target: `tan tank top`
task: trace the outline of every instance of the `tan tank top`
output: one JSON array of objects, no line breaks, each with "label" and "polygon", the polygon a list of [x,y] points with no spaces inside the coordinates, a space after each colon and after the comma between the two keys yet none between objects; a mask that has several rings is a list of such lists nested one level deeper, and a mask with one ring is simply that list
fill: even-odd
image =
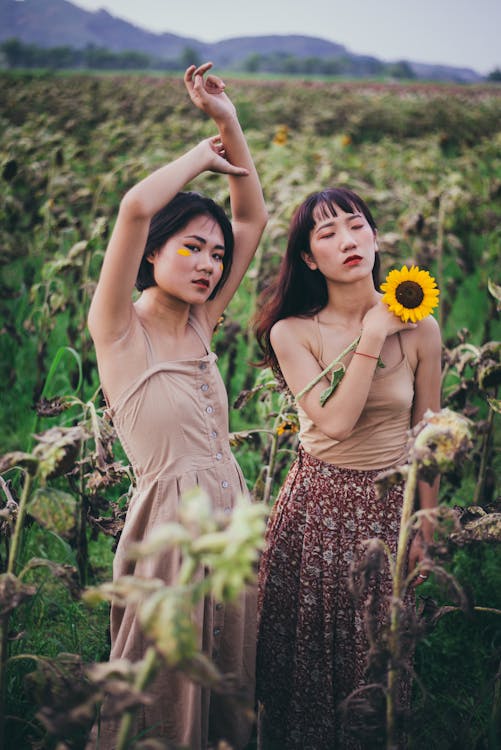
[{"label": "tan tank top", "polygon": [[[352,432],[345,440],[337,441],[321,432],[305,413],[299,403],[297,408],[300,425],[299,438],[306,452],[324,461],[342,467],[360,470],[383,469],[403,462],[406,457],[407,432],[410,427],[411,412],[414,395],[414,374],[404,352],[399,334],[397,334],[403,359],[396,366],[376,369],[364,409]],[[323,347],[319,325],[318,332],[320,339],[320,356],[319,363],[323,369],[326,365],[322,361]]]}]

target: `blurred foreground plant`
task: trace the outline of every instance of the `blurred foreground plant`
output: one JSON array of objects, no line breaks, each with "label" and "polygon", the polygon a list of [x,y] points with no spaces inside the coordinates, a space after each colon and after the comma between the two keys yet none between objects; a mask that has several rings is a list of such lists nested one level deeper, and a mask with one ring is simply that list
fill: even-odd
[{"label": "blurred foreground plant", "polygon": [[[148,700],[144,692],[162,664],[180,670],[190,678],[216,690],[229,690],[228,676],[220,673],[209,657],[198,649],[199,633],[192,615],[196,605],[209,595],[222,602],[232,602],[247,584],[253,584],[259,549],[263,547],[266,507],[260,503],[253,503],[244,496],[238,498],[230,515],[213,509],[210,499],[202,489],[195,489],[183,497],[178,514],[178,521],[160,525],[143,541],[131,546],[128,557],[135,560],[154,557],[173,547],[180,549],[182,562],[178,578],[171,586],[160,579],[146,579],[136,576],[125,576],[87,591],[83,597],[91,604],[104,600],[123,606],[133,603],[137,608],[138,617],[150,644],[141,662],[132,666],[125,660],[117,661],[107,667],[100,665],[94,668],[94,677],[117,678],[121,670],[139,700]],[[129,745],[135,706],[119,711],[123,715],[116,743],[117,750],[124,750]],[[204,577],[199,575],[201,570],[205,571]],[[102,684],[106,691],[106,678]]]}]

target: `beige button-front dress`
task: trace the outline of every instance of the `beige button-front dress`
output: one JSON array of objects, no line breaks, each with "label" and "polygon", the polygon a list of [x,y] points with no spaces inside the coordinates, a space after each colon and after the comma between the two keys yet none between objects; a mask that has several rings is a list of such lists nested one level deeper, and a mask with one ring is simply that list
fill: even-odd
[{"label": "beige button-front dress", "polygon": [[[116,552],[113,570],[114,578],[124,575],[161,578],[168,584],[175,581],[180,567],[180,556],[178,550],[170,550],[160,556],[135,563],[127,559],[126,552],[131,543],[143,539],[158,525],[175,519],[181,494],[197,485],[207,491],[215,508],[230,512],[236,496],[247,491],[243,475],[229,447],[227,394],[208,340],[196,319],[190,316],[189,323],[201,339],[207,353],[199,359],[157,362],[148,335],[144,331],[149,359],[146,371],[134,381],[109,409],[121,442],[134,470],[137,481],[136,490],[130,502],[123,531]],[[244,711],[231,697],[217,694],[190,681],[179,672],[163,668],[150,689],[154,696],[154,703],[140,708],[134,724],[135,731],[145,736],[160,737],[191,750],[204,750],[212,740],[226,739],[235,749],[244,748],[250,737],[251,727],[248,710]],[[237,604],[225,605],[208,599],[201,603],[195,615],[199,630],[199,645],[222,672],[233,674],[247,699],[248,709],[253,707],[256,621],[256,597],[254,588],[248,588]],[[111,659],[126,658],[135,662],[144,655],[147,644],[133,607],[120,608],[113,605],[111,612]],[[113,749],[117,723],[106,721],[101,724],[100,748]]]}]

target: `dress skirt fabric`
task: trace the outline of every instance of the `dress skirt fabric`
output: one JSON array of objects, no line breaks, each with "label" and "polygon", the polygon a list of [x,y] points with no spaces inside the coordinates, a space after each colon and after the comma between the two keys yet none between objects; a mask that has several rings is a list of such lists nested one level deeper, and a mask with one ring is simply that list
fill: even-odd
[{"label": "dress skirt fabric", "polygon": [[[199,358],[158,362],[145,331],[145,342],[149,356],[148,367],[108,409],[119,438],[134,471],[136,482],[115,556],[113,569],[114,581],[127,574],[146,579],[161,579],[167,587],[177,583],[182,562],[179,549],[171,548],[152,558],[136,561],[129,560],[127,553],[131,545],[148,537],[159,525],[177,520],[179,505],[187,492],[198,486],[208,494],[215,512],[230,513],[239,495],[248,494],[245,480],[230,448],[228,433],[228,407],[226,391],[216,363],[216,355],[209,351],[209,343],[196,319],[190,318],[189,322],[204,344],[208,354]],[[235,603],[225,604],[208,595],[192,613],[198,632],[198,647],[235,686],[235,695],[222,694],[192,681],[182,673],[166,666],[159,669],[154,681],[147,689],[150,701],[135,711],[132,731],[134,738],[163,740],[165,746],[203,750],[223,739],[236,750],[242,750],[250,739],[253,725],[256,615],[256,586],[249,586]],[[123,607],[112,605],[110,622],[111,644],[110,659],[136,662],[144,657],[148,644],[133,603]],[[105,700],[98,734],[95,726],[87,750],[115,750],[121,717],[108,716]]]},{"label": "dress skirt fabric", "polygon": [[[350,750],[379,747],[377,739],[359,740],[350,733],[351,722],[340,708],[341,701],[366,682],[368,644],[364,623],[364,601],[355,601],[350,589],[350,569],[363,553],[365,540],[377,537],[385,541],[394,554],[397,544],[403,495],[403,486],[392,487],[381,500],[376,497],[374,480],[379,472],[340,468],[311,456],[300,446],[297,458],[273,508],[267,530],[266,548],[261,559],[259,579],[257,671],[257,696],[260,707],[260,747],[264,750]],[[391,593],[391,580],[387,566],[371,583],[370,594],[377,597],[377,618],[381,623],[388,609]]]}]

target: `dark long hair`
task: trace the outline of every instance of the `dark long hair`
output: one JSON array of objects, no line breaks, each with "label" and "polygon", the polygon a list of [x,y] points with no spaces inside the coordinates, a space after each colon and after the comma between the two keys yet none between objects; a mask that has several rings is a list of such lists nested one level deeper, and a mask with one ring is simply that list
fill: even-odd
[{"label": "dark long hair", "polygon": [[204,215],[211,217],[216,221],[222,230],[225,250],[223,272],[221,278],[208,299],[213,299],[226,281],[230,271],[232,263],[234,246],[234,237],[231,224],[224,210],[211,199],[196,192],[190,191],[178,192],[170,202],[154,215],[151,221],[148,236],[138,272],[135,286],[140,291],[156,285],[153,266],[147,259],[155,251],[162,247],[171,236],[185,227],[193,217]]},{"label": "dark long hair", "polygon": [[[270,330],[277,321],[292,316],[309,317],[317,313],[327,304],[328,298],[326,279],[318,269],[312,270],[305,263],[302,256],[303,252],[310,252],[310,233],[315,225],[315,212],[330,216],[337,216],[336,207],[347,213],[361,212],[375,233],[377,228],[371,212],[363,200],[353,191],[343,188],[331,188],[310,194],[294,212],[290,226],[286,251],[281,262],[277,278],[263,291],[254,321],[254,328],[258,343],[263,353],[261,365],[271,367],[275,374],[281,376],[279,365],[270,342]],[[379,289],[380,258],[376,252],[372,275],[375,288]]]}]

